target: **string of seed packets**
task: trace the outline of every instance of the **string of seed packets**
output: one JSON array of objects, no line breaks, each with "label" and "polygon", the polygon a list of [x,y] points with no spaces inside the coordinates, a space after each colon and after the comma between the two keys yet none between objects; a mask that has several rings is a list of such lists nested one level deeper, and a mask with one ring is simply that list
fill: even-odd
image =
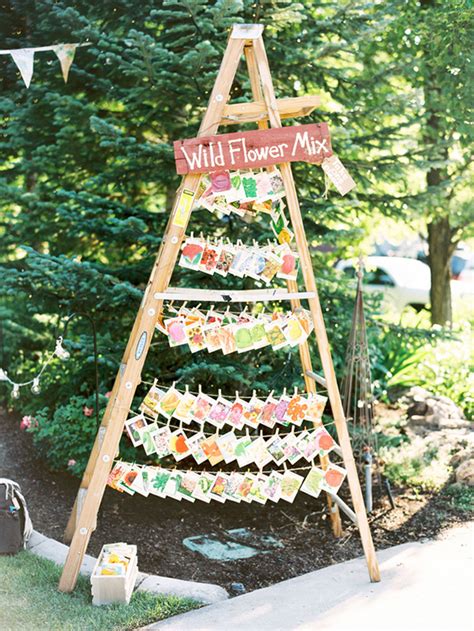
[{"label": "string of seed packets", "polygon": [[205,239],[202,235],[198,238],[192,235],[185,240],[182,249],[182,253],[178,263],[180,267],[200,271],[211,275],[216,274],[224,277],[231,275],[238,277],[248,277],[263,281],[268,285],[275,277],[290,280],[296,280],[298,271],[298,254],[292,251],[287,243],[279,244],[271,241],[264,247],[259,247],[255,240],[251,246],[243,244],[240,240],[234,244],[229,241]]},{"label": "string of seed packets", "polygon": [[174,317],[160,320],[155,327],[166,336],[171,347],[188,345],[192,353],[205,350],[212,352],[219,350],[225,355],[235,352],[239,353],[269,346],[276,350],[289,346],[294,347],[304,342],[314,328],[310,312],[300,307],[294,311],[251,314],[246,309],[236,316],[228,310],[219,312],[212,307],[206,313],[197,308],[188,308],[183,304]]},{"label": "string of seed packets", "polygon": [[235,471],[231,473],[170,469],[117,461],[108,477],[108,485],[115,490],[133,495],[137,493],[146,497],[153,495],[160,497],[193,502],[197,500],[208,503],[213,500],[222,503],[226,501],[264,504],[269,500],[275,503],[282,500],[292,503],[300,490],[313,497],[318,497],[322,491],[336,495],[347,473],[341,467],[331,464],[324,470],[312,465],[305,477],[287,469],[282,472],[274,470],[268,474]]}]

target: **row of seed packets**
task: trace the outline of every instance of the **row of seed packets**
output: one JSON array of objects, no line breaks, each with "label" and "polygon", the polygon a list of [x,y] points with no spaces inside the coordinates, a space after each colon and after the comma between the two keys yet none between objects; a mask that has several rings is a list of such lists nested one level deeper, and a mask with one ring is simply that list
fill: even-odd
[{"label": "row of seed packets", "polygon": [[294,311],[252,314],[245,310],[237,315],[228,311],[220,312],[212,308],[205,313],[196,308],[190,309],[183,306],[173,317],[157,322],[156,328],[167,336],[170,347],[188,345],[192,353],[204,350],[211,352],[219,350],[225,355],[235,352],[243,352],[271,345],[274,351],[289,346],[294,347],[304,342],[314,328],[310,312],[300,307]]},{"label": "row of seed packets", "polygon": [[340,450],[324,426],[311,430],[293,431],[281,434],[278,430],[265,441],[263,434],[251,437],[247,430],[244,435],[236,435],[234,430],[219,435],[219,429],[214,435],[206,435],[201,429],[190,436],[181,428],[173,430],[167,425],[159,426],[157,422],[147,424],[144,418],[139,416],[128,420],[126,424],[126,430],[135,447],[141,444],[148,456],[155,454],[159,458],[164,458],[170,455],[178,462],[191,455],[198,465],[208,461],[213,467],[222,462],[229,464],[236,460],[240,468],[253,463],[260,469],[273,461],[278,465],[288,462],[293,465],[302,458],[309,462],[317,456],[325,456],[334,449]]},{"label": "row of seed packets", "polygon": [[174,418],[185,424],[195,422],[202,426],[207,422],[220,430],[226,425],[239,430],[246,426],[254,429],[261,425],[272,429],[276,424],[300,426],[304,420],[315,421],[321,418],[328,398],[317,393],[304,395],[295,388],[293,395],[287,395],[286,388],[280,396],[275,396],[272,390],[265,399],[258,398],[255,391],[249,401],[240,398],[238,391],[233,398],[224,397],[219,390],[218,397],[212,397],[202,392],[201,385],[197,394],[192,394],[187,386],[184,392],[177,390],[174,384],[166,390],[158,387],[155,381],[140,406],[141,416],[146,416],[156,421],[159,415],[167,419]]},{"label": "row of seed packets", "polygon": [[190,236],[184,242],[179,263],[181,267],[200,271],[211,275],[215,273],[224,277],[229,274],[241,278],[245,276],[264,281],[268,285],[276,277],[296,281],[298,269],[298,254],[292,251],[287,243],[280,244],[269,242],[267,246],[261,247],[254,241],[252,246],[244,245],[240,240],[235,244],[229,242],[224,243],[222,239],[214,242],[208,238]]},{"label": "row of seed packets", "polygon": [[108,484],[113,489],[133,495],[137,493],[144,496],[153,495],[163,498],[169,497],[180,501],[184,499],[191,502],[198,500],[208,503],[213,500],[223,503],[228,500],[238,503],[242,501],[249,503],[253,501],[264,505],[268,500],[273,502],[284,501],[293,502],[299,490],[313,497],[318,497],[323,490],[332,494],[336,494],[344,479],[346,472],[342,468],[332,464],[325,470],[312,466],[305,478],[288,469],[282,473],[273,471],[268,474],[246,472],[214,473],[203,471],[185,471],[140,465],[118,461],[109,475]]}]

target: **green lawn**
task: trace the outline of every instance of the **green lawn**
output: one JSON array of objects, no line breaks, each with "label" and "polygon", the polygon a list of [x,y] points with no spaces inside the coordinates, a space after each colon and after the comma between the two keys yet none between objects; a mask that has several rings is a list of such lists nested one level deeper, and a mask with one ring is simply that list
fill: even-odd
[{"label": "green lawn", "polygon": [[57,589],[61,568],[52,562],[27,552],[21,552],[17,556],[11,557],[0,556],[0,630],[5,631],[57,631],[128,630],[181,613],[199,606],[196,601],[175,597],[155,596],[142,592],[134,594],[129,605],[92,606],[90,583],[88,579],[80,576],[75,591],[71,594],[59,593]]}]

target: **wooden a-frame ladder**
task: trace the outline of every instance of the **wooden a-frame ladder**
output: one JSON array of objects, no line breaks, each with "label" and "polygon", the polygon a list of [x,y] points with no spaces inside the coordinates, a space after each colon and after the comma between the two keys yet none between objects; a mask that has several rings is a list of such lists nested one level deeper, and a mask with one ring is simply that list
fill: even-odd
[{"label": "wooden a-frame ladder", "polygon": [[[163,302],[187,227],[173,225],[183,189],[195,192],[200,180],[200,174],[187,174],[179,187],[162,242],[147,285],[89,460],[65,533],[65,541],[71,544],[59,585],[60,591],[69,592],[73,590],[92,533],[96,526],[97,516],[113,462],[118,450],[123,430],[149,349],[156,323],[162,311]],[[256,122],[260,128],[281,127],[281,118],[301,116],[310,113],[320,101],[316,96],[276,99],[262,35],[263,26],[254,24],[246,30],[244,25],[236,25],[231,33],[198,135],[203,136],[216,134],[220,125]],[[359,529],[371,581],[380,581],[379,570],[353,455],[348,431],[335,374],[294,181],[290,164],[284,163],[279,165],[285,188],[287,204],[297,247],[306,293],[313,321],[326,384],[348,481],[354,510],[351,517]],[[240,59],[244,53],[247,64],[254,101],[250,103],[227,104]],[[309,346],[307,342],[299,346],[306,389],[309,394],[316,391],[311,365]],[[337,537],[342,534],[341,522],[338,504],[327,494],[333,532]],[[297,281],[286,281],[292,308],[300,307]],[[328,456],[320,458],[323,469],[328,463]]]}]

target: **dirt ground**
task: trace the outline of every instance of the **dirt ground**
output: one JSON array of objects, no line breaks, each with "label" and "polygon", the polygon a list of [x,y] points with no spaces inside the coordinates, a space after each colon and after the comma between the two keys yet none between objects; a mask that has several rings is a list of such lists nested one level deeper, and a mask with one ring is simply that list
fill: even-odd
[{"label": "dirt ground", "polygon": [[[103,543],[121,541],[138,544],[139,567],[141,571],[182,579],[216,583],[232,592],[231,583],[242,583],[247,591],[255,589],[361,555],[362,549],[357,530],[344,515],[344,536],[338,540],[333,537],[324,499],[313,499],[300,493],[293,504],[285,503],[260,505],[250,504],[186,503],[152,497],[126,496],[107,488],[99,515],[97,528],[92,537],[88,552],[96,556]],[[18,419],[0,412],[0,477],[9,477],[19,482],[27,500],[35,530],[61,541],[80,481],[68,475],[51,472],[37,457],[29,435],[19,429]],[[417,495],[402,489],[393,489],[397,508],[391,510],[387,499],[383,495],[377,498],[374,512],[369,516],[376,548],[383,548],[405,542],[432,537],[448,526],[468,520],[470,514],[452,508],[448,497],[442,493]],[[210,560],[186,548],[182,542],[184,538],[198,535],[221,534],[225,529],[246,528],[257,534],[274,535],[285,547],[267,551],[251,558],[227,562]]]}]

